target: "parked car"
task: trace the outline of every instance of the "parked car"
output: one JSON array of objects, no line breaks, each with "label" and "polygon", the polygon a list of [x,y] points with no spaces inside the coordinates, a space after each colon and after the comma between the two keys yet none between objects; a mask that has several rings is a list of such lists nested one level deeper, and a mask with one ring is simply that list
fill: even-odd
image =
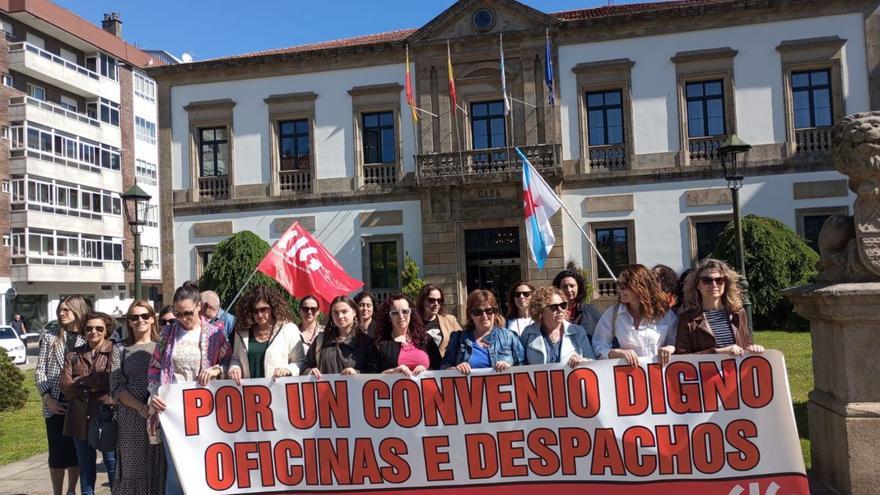
[{"label": "parked car", "polygon": [[4,348],[14,364],[26,364],[27,360],[26,353],[26,348],[16,332],[11,326],[4,325],[0,327],[0,347]]}]

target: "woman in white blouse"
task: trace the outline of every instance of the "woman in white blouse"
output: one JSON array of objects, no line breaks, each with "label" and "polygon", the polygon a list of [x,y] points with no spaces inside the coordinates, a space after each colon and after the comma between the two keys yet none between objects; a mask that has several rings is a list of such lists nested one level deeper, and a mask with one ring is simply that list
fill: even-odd
[{"label": "woman in white blouse", "polygon": [[[619,302],[605,311],[596,328],[593,338],[593,347],[598,357],[607,359],[612,358],[624,358],[631,366],[637,366],[640,357],[652,359],[656,357],[664,366],[675,351],[676,331],[677,323],[675,313],[669,310],[668,301],[651,272],[643,265],[637,264],[629,266],[621,272],[618,278]],[[612,348],[615,338],[619,344],[619,348]]]}]

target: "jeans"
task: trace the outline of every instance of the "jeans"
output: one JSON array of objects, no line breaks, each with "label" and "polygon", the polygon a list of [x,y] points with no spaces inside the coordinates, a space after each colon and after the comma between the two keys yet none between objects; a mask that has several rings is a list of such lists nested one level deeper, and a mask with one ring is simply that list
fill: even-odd
[{"label": "jeans", "polygon": [[[96,460],[96,451],[87,440],[73,439],[80,468],[80,487],[82,495],[94,495],[94,489],[96,482],[97,471]],[[116,464],[115,451],[102,452],[103,462],[108,475],[110,486],[115,476],[115,470]]]},{"label": "jeans", "polygon": [[165,491],[165,495],[182,495],[184,494],[173,459],[171,455],[168,442],[163,431],[162,438],[162,443],[164,448],[167,465]]}]

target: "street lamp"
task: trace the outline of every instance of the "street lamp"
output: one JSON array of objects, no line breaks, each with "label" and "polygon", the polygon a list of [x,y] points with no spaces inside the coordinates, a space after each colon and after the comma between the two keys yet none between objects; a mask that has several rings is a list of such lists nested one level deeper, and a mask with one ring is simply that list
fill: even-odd
[{"label": "street lamp", "polygon": [[747,280],[744,259],[744,249],[740,208],[739,193],[745,174],[746,159],[751,146],[742,140],[735,134],[731,134],[729,138],[719,146],[718,151],[724,176],[731,191],[736,243],[736,259],[737,269],[741,275],[742,301],[748,317],[748,325],[750,333],[754,331],[752,323],[752,305],[749,298]]},{"label": "street lamp", "polygon": [[141,252],[140,235],[143,231],[146,224],[146,214],[151,196],[144,191],[136,184],[128,189],[125,193],[120,194],[124,205],[124,212],[126,221],[133,236],[134,242],[134,287],[133,296],[136,300],[142,298],[141,269]]}]

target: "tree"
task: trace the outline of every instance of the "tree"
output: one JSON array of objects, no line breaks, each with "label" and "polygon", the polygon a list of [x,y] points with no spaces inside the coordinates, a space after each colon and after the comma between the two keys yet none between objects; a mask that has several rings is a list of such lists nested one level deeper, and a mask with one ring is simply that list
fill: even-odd
[{"label": "tree", "polygon": [[425,284],[425,281],[420,276],[420,269],[414,260],[406,252],[405,256],[403,269],[401,273],[401,277],[402,287],[401,291],[415,301],[417,298],[420,291]]},{"label": "tree", "polygon": [[[749,296],[752,303],[754,324],[758,329],[803,329],[807,327],[806,322],[794,313],[792,305],[781,293],[783,289],[813,282],[817,273],[815,266],[819,256],[793,231],[777,219],[748,215],[742,219],[743,237]],[[718,246],[711,256],[723,260],[735,268],[736,243],[734,225],[732,221],[720,235]]]},{"label": "tree", "polygon": [[24,376],[22,372],[9,358],[5,349],[0,346],[0,412],[19,409],[23,407],[27,398],[27,393],[23,386]]},{"label": "tree", "polygon": [[[241,231],[217,245],[199,281],[199,287],[203,290],[212,290],[218,293],[223,309],[227,306],[241,289],[244,282],[251,274],[270,249],[270,245],[264,240],[250,231]],[[291,305],[291,309],[295,311],[297,307],[297,303],[282,286],[261,272],[257,272],[243,290],[242,294],[254,285],[261,284],[273,285],[286,295]]]}]

